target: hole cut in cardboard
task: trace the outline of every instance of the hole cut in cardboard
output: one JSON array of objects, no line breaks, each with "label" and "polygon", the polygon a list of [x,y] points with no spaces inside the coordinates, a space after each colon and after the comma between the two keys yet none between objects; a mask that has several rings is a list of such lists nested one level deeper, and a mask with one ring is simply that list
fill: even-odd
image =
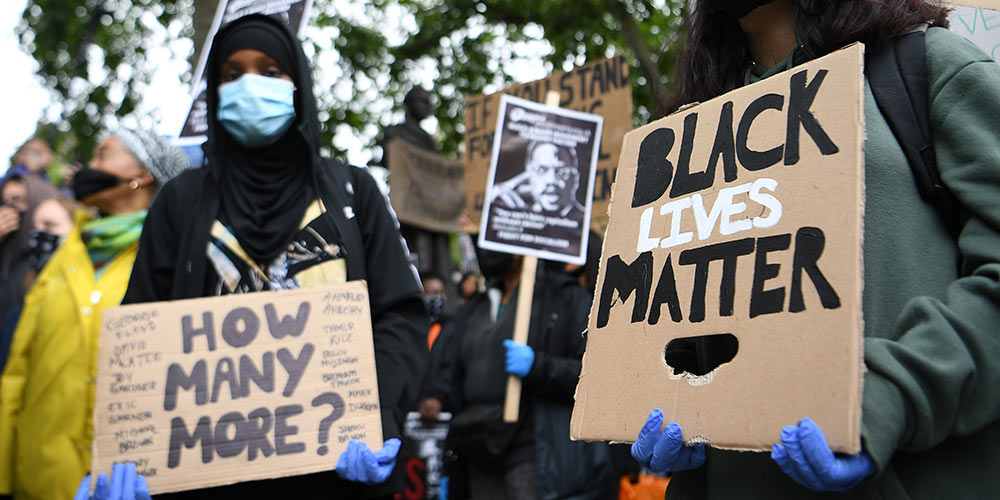
[{"label": "hole cut in cardboard", "polygon": [[702,336],[677,338],[670,341],[666,346],[664,352],[665,363],[673,369],[673,375],[679,376],[685,373],[700,377],[708,374],[720,366],[734,359],[739,349],[739,342],[734,335],[726,333]]}]

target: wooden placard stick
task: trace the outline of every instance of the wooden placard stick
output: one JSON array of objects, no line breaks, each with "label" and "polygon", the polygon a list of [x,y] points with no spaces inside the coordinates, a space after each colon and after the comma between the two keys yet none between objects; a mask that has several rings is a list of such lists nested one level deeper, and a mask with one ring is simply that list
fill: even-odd
[{"label": "wooden placard stick", "polygon": [[[524,256],[522,262],[513,337],[513,341],[522,344],[527,344],[530,322],[530,314],[532,306],[536,272],[538,259],[534,256]],[[522,383],[519,377],[510,374],[507,384],[505,398],[503,420],[509,423],[516,422],[518,418]],[[545,105],[554,107],[558,107],[561,94],[557,91],[549,91],[546,96]]]}]

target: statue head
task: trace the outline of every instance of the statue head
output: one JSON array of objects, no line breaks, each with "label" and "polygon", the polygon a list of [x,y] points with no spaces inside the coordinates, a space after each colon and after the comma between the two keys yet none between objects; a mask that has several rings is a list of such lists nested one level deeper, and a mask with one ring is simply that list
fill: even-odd
[{"label": "statue head", "polygon": [[416,86],[411,89],[406,95],[403,102],[408,115],[420,121],[430,116],[431,112],[431,93],[422,87]]}]

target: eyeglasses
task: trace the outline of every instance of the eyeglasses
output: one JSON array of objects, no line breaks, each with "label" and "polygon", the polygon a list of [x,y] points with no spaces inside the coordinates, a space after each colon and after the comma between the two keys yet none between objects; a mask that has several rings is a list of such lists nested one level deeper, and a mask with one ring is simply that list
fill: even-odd
[{"label": "eyeglasses", "polygon": [[528,171],[535,175],[542,176],[546,176],[552,173],[558,178],[562,180],[568,180],[579,176],[579,172],[576,168],[569,166],[546,166],[534,164],[528,165]]}]

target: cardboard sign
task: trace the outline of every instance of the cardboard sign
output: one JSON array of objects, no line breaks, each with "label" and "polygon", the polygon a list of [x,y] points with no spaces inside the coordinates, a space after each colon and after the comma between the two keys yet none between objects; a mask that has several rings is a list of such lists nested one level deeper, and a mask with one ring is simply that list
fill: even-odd
[{"label": "cardboard sign", "polygon": [[391,186],[390,195],[391,203],[400,221],[433,231],[445,233],[455,233],[460,231],[459,219],[465,205],[464,165],[461,161],[448,159],[436,153],[424,150],[400,139],[394,139],[387,145]]},{"label": "cardboard sign", "polygon": [[951,0],[950,3],[961,5],[997,10],[1000,10],[1000,0]]},{"label": "cardboard sign", "polygon": [[611,58],[597,61],[567,72],[556,72],[541,80],[510,86],[494,94],[473,96],[465,102],[465,132],[467,209],[472,225],[463,229],[471,234],[477,232],[484,202],[499,108],[500,96],[506,94],[537,102],[543,102],[548,91],[559,91],[562,97],[558,107],[600,115],[604,120],[593,198],[590,227],[603,235],[608,220],[607,211],[623,138],[632,127],[632,100],[629,79],[630,68],[624,55],[618,55]]},{"label": "cardboard sign", "polygon": [[154,494],[332,470],[350,438],[366,442],[372,449],[381,449],[383,442],[367,287],[360,281],[335,286],[123,306],[103,312],[94,418],[93,473],[110,472],[114,462],[134,462]]},{"label": "cardboard sign", "polygon": [[[950,26],[951,31],[961,35],[972,41],[995,60],[1000,61],[1000,11],[982,8],[955,6],[949,16]],[[1000,9],[1000,0],[997,0],[991,9]],[[985,4],[990,2],[980,2]]]},{"label": "cardboard sign", "polygon": [[300,36],[308,18],[312,0],[219,0],[214,19],[200,54],[193,80],[192,102],[177,138],[173,142],[178,145],[194,145],[204,143],[208,127],[206,94],[207,90],[207,83],[204,72],[214,37],[223,26],[241,17],[252,14],[261,14],[279,17],[287,23],[293,32]]},{"label": "cardboard sign", "polygon": [[504,95],[501,100],[479,237],[480,248],[580,264],[585,262],[589,232],[586,221],[590,220],[593,186],[603,120],[601,116],[546,106],[522,99]]},{"label": "cardboard sign", "polygon": [[403,468],[407,486],[401,497],[406,500],[438,500],[441,489],[441,482],[447,473],[444,462],[447,438],[452,414],[445,412],[440,413],[437,423],[425,424],[417,412],[408,412],[403,431],[403,444],[398,463]]},{"label": "cardboard sign", "polygon": [[780,439],[781,427],[811,416],[824,431],[834,451],[859,452],[862,357],[862,247],[864,200],[863,147],[863,46],[856,45],[652,123],[625,136],[594,304],[590,314],[587,346],[572,419],[572,435],[575,439],[634,441],[652,408],[662,408],[666,421],[681,423],[686,442],[703,442],[726,449],[767,450]]}]

